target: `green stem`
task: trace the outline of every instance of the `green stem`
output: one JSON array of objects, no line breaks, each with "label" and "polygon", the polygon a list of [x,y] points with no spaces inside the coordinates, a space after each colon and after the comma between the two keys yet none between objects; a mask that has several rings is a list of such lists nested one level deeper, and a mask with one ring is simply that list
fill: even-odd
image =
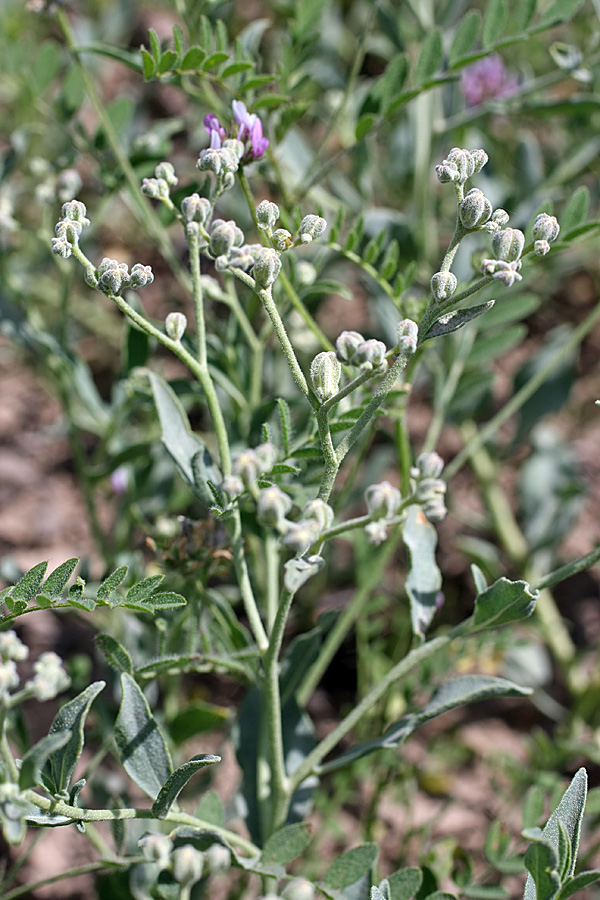
[{"label": "green stem", "polygon": [[384,695],[391,686],[415,667],[438,653],[453,640],[463,634],[470,625],[470,620],[466,620],[446,634],[433,639],[413,650],[390,670],[384,678],[373,687],[363,699],[337,726],[327,737],[323,739],[303,761],[290,777],[290,791],[295,791],[305,779],[314,773],[318,773],[320,765],[324,759]]},{"label": "green stem", "polygon": [[[102,871],[108,868],[128,868],[133,862],[129,859],[120,859],[122,860],[109,859],[87,864],[49,876],[36,882],[21,885],[2,895],[3,900],[14,900],[25,895],[31,895],[38,889],[65,879],[96,872]],[[140,862],[146,861],[141,857]]]},{"label": "green stem", "polygon": [[293,377],[300,389],[313,408],[315,407],[318,401],[310,390],[295,353],[278,310],[273,299],[271,288],[257,290],[256,292],[271,322],[284,354]]},{"label": "green stem", "polygon": [[577,574],[586,570],[600,561],[600,545],[587,554],[550,572],[543,577],[535,584],[535,588],[539,590],[549,588]]},{"label": "green stem", "polygon": [[[21,793],[27,800],[39,808],[55,815],[67,816],[75,821],[88,822],[111,821],[134,819],[147,819],[156,820],[156,816],[151,809],[129,808],[122,808],[110,810],[102,809],[89,809],[71,806],[64,801],[53,798],[44,797],[32,790],[27,790]],[[260,850],[252,843],[231,830],[210,823],[183,812],[170,810],[162,821],[171,822],[216,832],[228,842],[252,856],[259,854]]]},{"label": "green stem", "polygon": [[192,277],[192,292],[195,317],[196,333],[197,358],[201,366],[206,369],[207,367],[206,333],[201,275],[200,252],[200,241],[198,232],[186,236],[189,250],[190,262],[190,269]]},{"label": "green stem", "polygon": [[337,619],[334,626],[326,639],[317,659],[301,683],[296,694],[297,703],[304,708],[317,687],[339,648],[363,609],[371,593],[381,582],[382,574],[396,551],[401,535],[399,528],[396,533],[389,538],[373,562],[368,568],[365,580],[355,592],[350,602]]},{"label": "green stem", "polygon": [[267,627],[267,632],[271,634],[276,616],[278,603],[280,566],[280,545],[278,539],[273,533],[269,532],[265,538],[266,587]]},{"label": "green stem", "polygon": [[100,122],[108,143],[123,174],[140,220],[144,225],[178,280],[186,290],[189,290],[189,279],[179,261],[166,232],[154,210],[146,201],[140,190],[139,179],[132,167],[128,157],[121,145],[117,134],[108,114],[106,105],[98,93],[95,83],[81,59],[81,50],[77,46],[69,20],[64,10],[58,8],[55,13],[56,20],[80,73],[86,92]]},{"label": "green stem", "polygon": [[591,330],[600,318],[600,304],[598,304],[574,331],[568,339],[537,372],[476,435],[472,437],[462,450],[447,466],[445,472],[446,481],[453,477],[479,448],[492,438],[500,427],[519,410],[522,406],[555,371],[563,359],[567,358]]}]

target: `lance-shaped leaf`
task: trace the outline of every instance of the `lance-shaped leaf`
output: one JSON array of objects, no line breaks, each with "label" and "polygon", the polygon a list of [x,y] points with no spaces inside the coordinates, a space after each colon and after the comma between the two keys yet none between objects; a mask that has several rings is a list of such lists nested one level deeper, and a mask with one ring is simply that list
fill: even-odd
[{"label": "lance-shaped leaf", "polygon": [[51,600],[55,600],[59,598],[74,570],[79,562],[79,558],[72,558],[55,568],[40,588],[40,593]]},{"label": "lance-shaped leaf", "polygon": [[529,696],[532,690],[517,685],[505,679],[491,676],[469,675],[452,679],[437,687],[429,701],[420,712],[407,714],[390,726],[381,737],[362,742],[340,756],[323,765],[320,771],[325,772],[334,770],[379,749],[398,747],[420,726],[431,719],[462,705],[501,696],[514,697]]},{"label": "lance-shaped leaf", "polygon": [[152,807],[153,814],[160,819],[165,817],[181,791],[193,775],[200,769],[221,761],[221,757],[213,755],[198,755],[175,770],[161,789]]},{"label": "lance-shaped leaf", "polygon": [[203,441],[192,432],[188,417],[179,400],[167,382],[156,373],[150,372],[149,376],[161,428],[161,434],[163,443],[176,464],[183,478],[199,497],[207,507],[211,507],[214,502],[212,493],[207,485],[209,481],[216,485],[221,484],[222,478]]},{"label": "lance-shaped leaf", "polygon": [[444,314],[437,319],[421,339],[421,342],[450,333],[455,331],[493,307],[495,300],[491,300],[483,304],[465,309],[455,310]]},{"label": "lance-shaped leaf", "polygon": [[121,675],[122,700],[115,724],[115,739],[124,768],[135,783],[154,800],[168,780],[173,771],[172,764],[165,740],[159,727],[152,714],[146,698],[134,679],[127,672]]},{"label": "lance-shaped leaf", "polygon": [[557,896],[557,900],[566,900],[583,888],[591,884],[600,879],[600,870],[597,869],[593,870],[587,870],[565,880],[562,885],[560,890]]},{"label": "lance-shaped leaf", "polygon": [[560,888],[560,878],[558,870],[559,860],[556,848],[547,840],[543,839],[540,832],[538,838],[534,838],[533,832],[539,832],[539,829],[532,829],[531,832],[524,832],[524,836],[532,836],[533,840],[524,856],[524,862],[529,873],[524,896],[526,900],[554,900]]},{"label": "lance-shaped leaf", "polygon": [[302,822],[286,826],[273,833],[266,841],[260,858],[263,863],[275,862],[285,866],[301,854],[311,840],[309,823]]},{"label": "lance-shaped leaf", "polygon": [[476,597],[475,608],[471,621],[473,630],[492,627],[523,619],[532,614],[539,595],[538,590],[532,590],[528,583],[524,581],[517,581],[513,582],[503,576]]},{"label": "lance-shaped leaf", "polygon": [[423,639],[435,613],[442,582],[442,577],[435,558],[435,552],[437,544],[437,533],[434,527],[426,518],[420,507],[412,506],[402,530],[402,539],[410,554],[411,566],[405,582],[405,587],[410,600],[411,619],[413,632],[419,639]]},{"label": "lance-shaped leaf", "polygon": [[[564,826],[571,844],[570,863],[567,870],[567,876],[573,876],[578,851],[581,826],[587,794],[587,771],[582,767],[576,773],[564,794],[558,806],[551,815],[540,837],[554,848],[557,861],[556,866],[557,870],[559,866],[560,822]],[[524,861],[531,875],[527,880],[525,889],[524,900],[536,900],[536,892],[534,882],[535,876],[527,861],[527,853]],[[528,836],[530,832],[524,834]]]},{"label": "lance-shaped leaf", "polygon": [[48,734],[37,742],[34,746],[29,749],[23,758],[19,772],[19,787],[22,791],[42,784],[42,771],[51,754],[65,746],[71,738],[71,731],[67,730],[53,734]]},{"label": "lance-shaped leaf", "polygon": [[344,853],[334,861],[327,871],[324,882],[324,887],[335,890],[342,890],[354,884],[371,871],[377,857],[378,849],[375,844],[367,843],[354,848]]},{"label": "lance-shaped leaf", "polygon": [[116,639],[109,634],[105,633],[99,633],[95,639],[95,644],[104,656],[109,665],[118,672],[127,672],[132,675],[133,669],[133,665],[131,657],[125,647]]},{"label": "lance-shaped leaf", "polygon": [[59,709],[50,727],[49,736],[70,732],[70,739],[60,747],[49,754],[43,773],[44,780],[53,794],[64,795],[70,785],[71,779],[82,752],[84,743],[84,727],[86,718],[93,701],[105,686],[105,681],[99,681],[91,684],[82,692]]},{"label": "lance-shaped leaf", "polygon": [[122,596],[118,593],[117,589],[126,576],[128,571],[128,566],[121,566],[113,572],[102,582],[97,591],[97,599],[113,607],[119,605],[122,601]]}]

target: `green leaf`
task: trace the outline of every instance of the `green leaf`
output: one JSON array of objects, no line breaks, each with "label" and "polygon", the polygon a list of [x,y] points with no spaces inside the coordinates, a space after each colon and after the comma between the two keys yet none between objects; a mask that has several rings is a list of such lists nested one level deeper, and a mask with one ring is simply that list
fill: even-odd
[{"label": "green leaf", "polygon": [[494,306],[496,300],[490,300],[483,304],[465,309],[457,310],[452,311],[443,315],[431,326],[422,339],[421,342],[453,332],[457,330],[470,321],[486,312]]},{"label": "green leaf", "polygon": [[215,29],[217,49],[223,51],[229,46],[229,36],[226,24],[222,19],[217,19],[215,23]]},{"label": "green leaf", "polygon": [[379,101],[380,108],[384,115],[386,114],[390,105],[398,96],[401,92],[407,78],[409,66],[407,57],[405,53],[398,53],[389,62],[383,74],[378,78],[370,92],[375,101]]},{"label": "green leaf", "polygon": [[37,95],[42,95],[50,85],[58,73],[61,67],[61,49],[57,43],[53,41],[46,41],[41,46],[34,60],[29,66],[28,71]]},{"label": "green leaf", "polygon": [[327,871],[324,881],[325,887],[335,890],[342,890],[355,883],[365,875],[370,873],[378,854],[378,847],[372,843],[363,844],[344,853],[334,861]]},{"label": "green leaf", "polygon": [[222,828],[225,821],[225,815],[222,800],[215,790],[208,790],[203,795],[199,802],[194,814],[196,818],[217,826]]},{"label": "green leaf", "polygon": [[181,57],[184,51],[185,41],[182,29],[178,24],[174,24],[172,27],[173,38],[174,46],[178,56]]},{"label": "green leaf", "polygon": [[293,427],[290,409],[288,403],[282,398],[277,398],[276,401],[279,413],[279,420],[281,437],[285,456],[289,456],[291,443],[293,436]]},{"label": "green leaf", "polygon": [[112,573],[102,582],[97,591],[97,599],[113,607],[118,605],[122,602],[122,597],[116,590],[127,575],[128,570],[128,566],[121,566]]},{"label": "green leaf", "polygon": [[559,862],[557,852],[553,845],[546,841],[538,840],[531,844],[525,854],[524,861],[526,867],[530,874],[528,878],[524,896],[524,900],[552,900],[557,894],[560,887],[560,878],[557,870]]},{"label": "green leaf", "polygon": [[203,441],[196,435],[192,433],[187,415],[172,389],[162,377],[153,372],[148,372],[161,428],[163,443],[176,464],[182,477],[194,490],[206,506],[211,507],[213,503],[213,496],[206,482],[210,481],[217,486],[222,480],[221,474],[213,462]]},{"label": "green leaf", "polygon": [[29,569],[10,591],[10,595],[13,600],[27,603],[34,598],[37,593],[46,571],[48,564],[47,562],[42,562]]},{"label": "green leaf", "polygon": [[265,75],[256,75],[251,77],[244,81],[243,88],[244,92],[248,92],[257,88],[272,84],[278,80],[276,75],[263,74]]},{"label": "green leaf", "polygon": [[161,49],[160,40],[157,33],[154,29],[150,28],[148,32],[149,39],[153,58],[157,66],[159,62],[161,55]]},{"label": "green leaf", "polygon": [[451,69],[456,62],[470,51],[478,36],[480,27],[481,19],[480,13],[476,10],[470,10],[461,20],[456,30],[450,47],[449,56],[449,65]]},{"label": "green leaf", "polygon": [[19,773],[19,790],[25,790],[42,784],[42,771],[51,755],[66,745],[71,738],[71,731],[67,730],[52,734],[48,734],[27,751],[22,761]]},{"label": "green leaf", "polygon": [[206,15],[202,15],[200,19],[199,28],[199,42],[202,47],[208,51],[212,45],[213,39],[213,35],[211,23]]},{"label": "green leaf", "polygon": [[53,570],[41,587],[40,592],[51,600],[55,600],[60,598],[67,583],[74,571],[79,561],[79,558],[71,558]]},{"label": "green leaf", "polygon": [[228,59],[228,53],[223,51],[217,51],[209,56],[202,65],[202,71],[208,71],[217,67]]},{"label": "green leaf", "polygon": [[132,586],[128,591],[126,595],[126,601],[132,603],[141,603],[161,584],[164,579],[164,575],[154,575],[146,578]]},{"label": "green leaf", "polygon": [[545,13],[536,29],[547,28],[560,23],[571,19],[582,4],[582,0],[556,0]]},{"label": "green leaf", "polygon": [[437,70],[441,65],[443,54],[443,49],[441,31],[438,27],[432,29],[425,39],[415,68],[414,77],[415,84],[421,84],[429,79]]},{"label": "green leaf", "polygon": [[355,130],[355,137],[356,141],[360,141],[371,131],[375,124],[376,120],[376,116],[372,114],[364,114],[357,122]]},{"label": "green leaf", "polygon": [[[227,725],[230,718],[230,710],[225,707],[195,699],[192,705],[178,709],[177,713],[168,723],[168,730],[170,737],[175,744],[179,745],[190,739],[195,738],[201,733],[220,729]],[[177,656],[174,661],[180,661]],[[160,670],[160,664],[156,668]]]},{"label": "green leaf", "polygon": [[561,883],[570,874],[572,859],[572,849],[568,833],[563,822],[559,818],[558,823],[558,846],[559,868],[559,875]]},{"label": "green leaf", "polygon": [[262,109],[276,109],[284,104],[286,104],[288,100],[287,96],[274,94],[266,94],[253,103],[253,110]]},{"label": "green leaf", "polygon": [[476,598],[474,613],[471,620],[473,629],[489,628],[526,618],[532,614],[539,595],[538,590],[532,590],[528,583],[524,581],[511,581],[502,576]]},{"label": "green leaf", "polygon": [[590,202],[590,196],[588,188],[582,184],[576,189],[563,211],[560,217],[560,225],[563,232],[568,233],[582,224],[586,217]]},{"label": "green leaf", "polygon": [[510,894],[507,890],[500,885],[469,885],[462,888],[462,895],[470,900],[509,900]]},{"label": "green leaf", "polygon": [[157,74],[162,75],[171,71],[177,62],[178,56],[175,51],[168,49],[162,53],[157,68]]},{"label": "green leaf", "polygon": [[380,273],[383,278],[389,281],[395,274],[398,268],[399,254],[399,242],[395,238],[390,241],[380,266]]},{"label": "green leaf", "polygon": [[489,334],[480,334],[474,343],[467,358],[467,365],[479,367],[491,362],[522,342],[528,331],[527,326],[521,323],[516,323],[500,331]]},{"label": "green leaf", "polygon": [[200,68],[206,56],[206,51],[200,47],[194,46],[187,51],[184,56],[179,67],[183,71],[194,71]]},{"label": "green leaf", "polygon": [[184,787],[193,775],[202,768],[221,761],[221,757],[213,755],[198,755],[175,770],[164,784],[152,806],[152,813],[159,819],[165,818],[171,807]]},{"label": "green leaf", "polygon": [[121,676],[122,698],[114,729],[115,739],[123,766],[128,774],[137,785],[154,800],[169,779],[173,771],[172,764],[165,740],[159,727],[152,714],[146,698],[134,679],[124,672]]},{"label": "green leaf", "polygon": [[49,755],[43,773],[45,781],[50,785],[51,790],[54,794],[63,795],[68,790],[73,773],[81,755],[84,743],[84,727],[86,718],[92,703],[105,686],[105,681],[97,681],[90,685],[72,700],[60,707],[53,721],[49,731],[49,735],[63,734],[68,731],[71,735],[68,741]]},{"label": "green leaf", "polygon": [[409,552],[411,564],[405,583],[405,588],[410,600],[411,620],[413,633],[419,640],[423,639],[436,611],[436,606],[443,578],[435,560],[435,552],[437,544],[437,533],[435,528],[426,518],[421,508],[415,505],[409,508],[407,519],[402,529],[402,539]]},{"label": "green leaf", "polygon": [[267,839],[260,858],[263,863],[275,862],[285,866],[298,857],[311,841],[310,828],[309,823],[303,822],[286,826],[275,832]]},{"label": "green leaf", "polygon": [[600,879],[600,869],[582,871],[578,875],[568,878],[564,881],[558,894],[556,900],[567,900],[581,889],[594,882]]},{"label": "green leaf", "polygon": [[254,68],[254,63],[248,62],[235,62],[225,67],[221,74],[221,78],[227,78],[240,73]]},{"label": "green leaf", "polygon": [[505,0],[491,0],[486,4],[483,22],[482,39],[482,43],[484,47],[488,47],[493,44],[501,38],[505,31],[508,20],[506,5]]},{"label": "green leaf", "polygon": [[389,900],[411,900],[417,893],[420,888],[423,881],[423,873],[419,867],[406,867],[395,872],[386,879],[389,887]]},{"label": "green leaf", "polygon": [[537,4],[537,0],[521,0],[511,9],[511,21],[508,23],[510,27],[510,33],[519,34],[525,31],[531,23],[535,14]]},{"label": "green leaf", "polygon": [[161,593],[151,595],[142,601],[134,602],[127,600],[123,601],[123,605],[129,608],[153,612],[158,610],[176,608],[186,605],[186,600],[182,595],[172,592],[159,592]]},{"label": "green leaf", "polygon": [[107,633],[100,633],[95,638],[95,643],[98,648],[112,668],[118,672],[126,672],[132,675],[133,669],[133,665],[131,657],[125,647],[116,639]]}]

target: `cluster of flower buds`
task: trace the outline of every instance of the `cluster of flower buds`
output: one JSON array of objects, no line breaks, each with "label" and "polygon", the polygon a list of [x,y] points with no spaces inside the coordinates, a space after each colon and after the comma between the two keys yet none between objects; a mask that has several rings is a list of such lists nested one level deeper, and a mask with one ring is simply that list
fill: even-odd
[{"label": "cluster of flower buds", "polygon": [[133,266],[130,273],[126,263],[119,263],[118,260],[104,257],[96,270],[90,268],[86,269],[85,278],[88,285],[106,294],[118,295],[126,288],[136,290],[150,284],[155,280],[151,267],[138,263]]},{"label": "cluster of flower buds", "polygon": [[181,210],[183,219],[186,224],[186,227],[189,232],[191,225],[205,227],[209,221],[212,213],[212,206],[209,200],[204,197],[200,197],[196,192],[184,198],[181,203]]},{"label": "cluster of flower buds", "polygon": [[547,254],[550,249],[550,243],[554,242],[558,236],[560,231],[559,223],[555,217],[545,213],[542,213],[537,216],[532,227],[532,237],[534,241],[534,251],[536,255],[542,256]]},{"label": "cluster of flower buds", "polygon": [[246,490],[254,486],[261,475],[268,474],[274,466],[277,456],[277,449],[273,444],[266,442],[254,448],[248,448],[235,454],[232,464],[232,471],[230,475],[226,476],[221,484],[221,488],[232,498],[238,496]]},{"label": "cluster of flower buds", "polygon": [[417,458],[415,466],[411,468],[410,472],[413,495],[418,503],[422,508],[427,519],[432,522],[439,522],[445,518],[447,511],[444,500],[447,487],[444,481],[439,479],[444,467],[443,459],[435,452],[421,453]]},{"label": "cluster of flower buds", "polygon": [[327,223],[325,219],[312,213],[303,217],[298,229],[298,235],[301,243],[309,243],[323,234],[327,227]]},{"label": "cluster of flower buds", "polygon": [[371,485],[365,490],[365,497],[368,513],[372,520],[365,527],[366,536],[370,543],[379,544],[386,540],[388,524],[394,517],[402,501],[401,491],[386,481]]},{"label": "cluster of flower buds", "polygon": [[177,185],[178,179],[175,174],[173,165],[168,162],[164,161],[155,166],[155,178],[144,178],[142,182],[141,190],[148,198],[166,200],[169,196],[171,187]]},{"label": "cluster of flower buds", "polygon": [[219,183],[219,193],[232,187],[235,180],[234,176],[244,155],[244,143],[234,138],[224,140],[222,145],[217,148],[210,147],[201,151],[196,166],[200,171],[211,172],[217,179]]},{"label": "cluster of flower buds", "polygon": [[355,331],[343,331],[336,340],[336,356],[339,361],[349,365],[372,370],[373,374],[380,374],[388,368],[386,359],[387,347],[383,342],[375,339],[366,339],[359,333]]},{"label": "cluster of flower buds", "polygon": [[396,328],[396,332],[398,344],[398,354],[406,357],[411,356],[417,351],[418,337],[418,326],[416,322],[408,318],[400,321]]},{"label": "cluster of flower buds", "polygon": [[302,518],[295,522],[284,520],[280,523],[279,529],[282,534],[281,543],[297,556],[303,556],[320,537],[323,532],[333,524],[334,514],[333,509],[324,501],[317,498],[307,503],[302,511]]},{"label": "cluster of flower buds", "polygon": [[[235,137],[242,147],[238,162],[249,162],[262,157],[269,145],[269,140],[263,136],[261,119],[254,113],[249,113],[245,105],[242,101],[233,100],[232,109],[234,120],[230,127],[229,138]],[[221,125],[217,116],[211,113],[205,116],[203,121],[209,136],[211,150],[220,150],[229,143],[227,130]]]},{"label": "cluster of flower buds", "polygon": [[479,172],[488,161],[488,156],[483,149],[470,150],[453,148],[441,164],[435,167],[438,179],[443,183],[451,182],[457,184],[464,185],[468,179]]},{"label": "cluster of flower buds", "polygon": [[55,227],[56,237],[52,238],[52,252],[64,258],[68,258],[71,254],[73,247],[78,245],[79,237],[83,228],[90,226],[90,220],[86,217],[87,211],[85,206],[81,201],[72,200],[63,204],[61,211],[61,216]]},{"label": "cluster of flower buds", "polygon": [[199,850],[191,844],[184,844],[174,848],[171,838],[165,834],[147,833],[137,842],[146,861],[155,865],[160,869],[170,871],[176,881],[181,885],[193,885],[200,879],[203,874],[217,874],[228,870],[231,865],[231,851],[226,847],[218,843],[213,844],[203,852]]},{"label": "cluster of flower buds", "polygon": [[512,286],[516,281],[520,281],[522,277],[519,273],[522,263],[521,257],[525,242],[525,235],[518,229],[506,228],[496,232],[492,236],[492,248],[494,252],[494,259],[484,259],[481,266],[482,273],[502,282],[507,287]]},{"label": "cluster of flower buds", "polygon": [[[69,686],[70,680],[62,665],[62,661],[56,653],[49,651],[41,654],[34,664],[34,677],[27,681],[24,686],[24,690],[40,701],[52,699]],[[27,646],[23,644],[14,631],[10,630],[0,634],[0,697],[7,697],[11,689],[19,687],[20,679],[17,669],[16,663],[26,660],[29,652]]]}]

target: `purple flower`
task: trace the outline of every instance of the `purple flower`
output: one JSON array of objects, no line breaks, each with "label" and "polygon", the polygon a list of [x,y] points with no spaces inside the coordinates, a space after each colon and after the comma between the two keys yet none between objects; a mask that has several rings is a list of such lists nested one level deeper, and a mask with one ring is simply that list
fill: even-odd
[{"label": "purple flower", "polygon": [[490,99],[502,99],[512,96],[518,88],[518,78],[507,71],[501,58],[497,53],[491,55],[474,63],[463,70],[460,81],[460,88],[467,106],[471,107],[476,106]]},{"label": "purple flower", "polygon": [[243,102],[234,100],[232,106],[234,117],[239,126],[237,138],[246,144],[246,150],[245,157],[248,159],[257,159],[263,156],[269,144],[269,140],[263,136],[261,120],[257,115],[249,112]]},{"label": "purple flower", "polygon": [[212,113],[211,113],[204,116],[203,122],[210,138],[210,145],[211,149],[218,149],[222,146],[222,142],[226,137],[226,130],[221,126],[217,117]]}]

